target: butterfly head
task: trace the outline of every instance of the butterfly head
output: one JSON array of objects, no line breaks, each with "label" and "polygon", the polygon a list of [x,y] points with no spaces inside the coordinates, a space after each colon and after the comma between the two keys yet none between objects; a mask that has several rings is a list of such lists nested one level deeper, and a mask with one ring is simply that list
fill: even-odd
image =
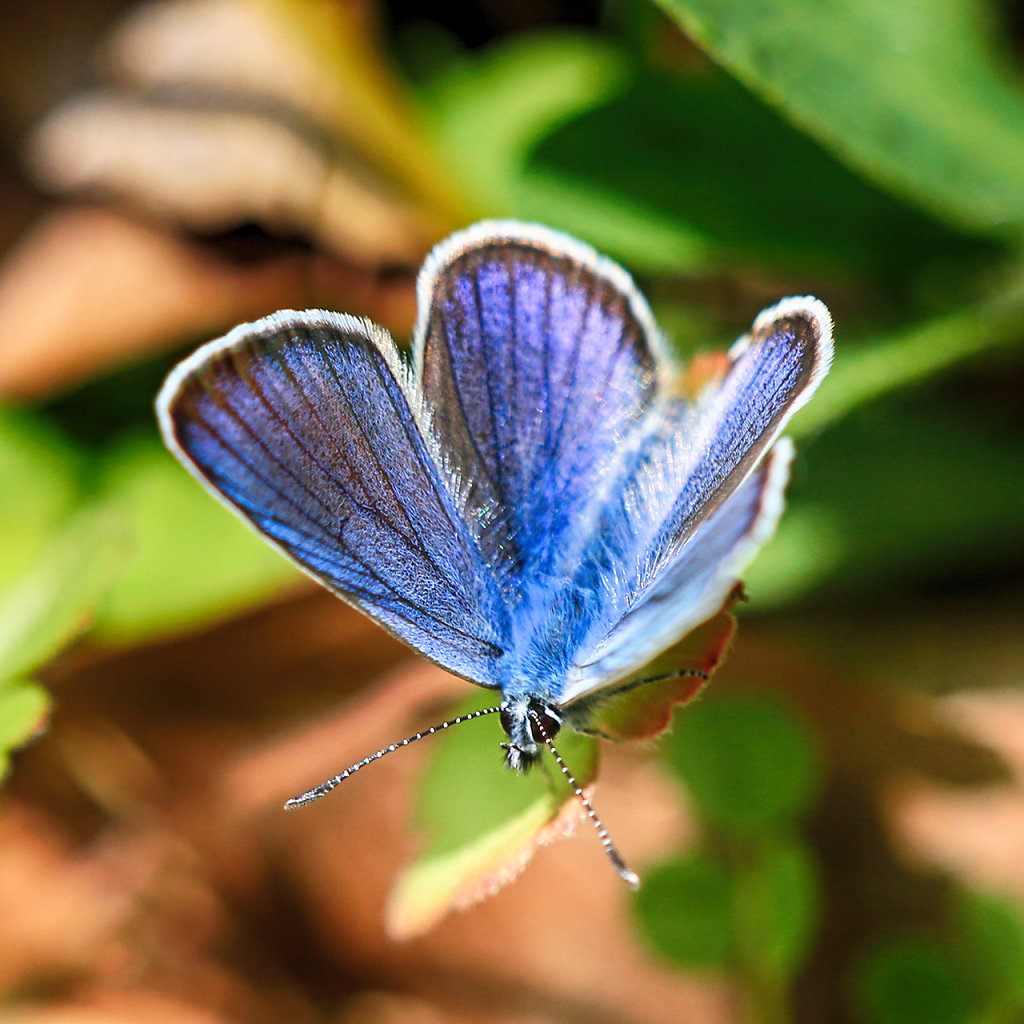
[{"label": "butterfly head", "polygon": [[552,706],[536,698],[521,697],[504,701],[500,709],[500,722],[510,741],[501,745],[505,752],[507,766],[519,772],[525,772],[537,762],[545,741],[554,739],[562,725],[562,718]]}]

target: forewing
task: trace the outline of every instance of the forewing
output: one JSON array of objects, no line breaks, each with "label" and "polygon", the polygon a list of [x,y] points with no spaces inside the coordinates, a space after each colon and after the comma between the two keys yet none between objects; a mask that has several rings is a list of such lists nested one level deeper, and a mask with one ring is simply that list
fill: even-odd
[{"label": "forewing", "polygon": [[691,430],[670,440],[662,451],[656,452],[634,485],[633,493],[650,493],[652,508],[638,510],[657,524],[646,551],[641,553],[638,587],[642,590],[650,586],[681,550],[692,534],[737,488],[770,447],[792,415],[808,401],[829,369],[832,355],[831,322],[825,306],[815,300],[789,299],[760,315],[752,332],[733,347],[731,368],[720,385],[697,406]]},{"label": "forewing", "polygon": [[426,398],[435,410],[438,433],[445,438],[446,456],[465,485],[467,500],[486,558],[513,583],[524,575],[535,581],[551,571],[565,554],[566,538],[598,491],[614,486],[613,464],[652,398],[662,357],[649,309],[623,270],[575,240],[542,228],[510,222],[489,222],[454,237],[437,248],[424,267],[419,283],[421,316],[416,339],[416,360]]},{"label": "forewing", "polygon": [[623,678],[716,612],[745,567],[772,532],[781,510],[791,448],[776,444],[772,457],[757,468],[794,412],[809,400],[829,368],[832,354],[831,321],[825,306],[813,299],[788,299],[760,315],[751,333],[733,347],[729,371],[692,407],[668,401],[651,415],[650,441],[620,499],[607,506],[592,552],[580,568],[579,579],[597,587],[601,596],[561,699],[565,704]]},{"label": "forewing", "polygon": [[280,312],[205,346],[171,373],[157,401],[166,444],[204,484],[318,581],[380,622],[383,626],[439,664],[482,685],[496,685],[495,666],[503,651],[503,611],[493,582],[464,521],[440,461],[428,424],[389,336],[369,322],[337,314]]}]

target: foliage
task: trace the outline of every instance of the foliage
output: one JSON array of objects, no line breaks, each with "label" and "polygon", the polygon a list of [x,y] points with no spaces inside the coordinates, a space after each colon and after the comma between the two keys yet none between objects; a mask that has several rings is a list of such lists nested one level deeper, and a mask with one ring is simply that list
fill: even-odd
[{"label": "foliage", "polygon": [[668,761],[686,786],[705,831],[701,846],[658,868],[636,901],[639,924],[657,950],[683,967],[730,970],[744,987],[756,1020],[785,1019],[789,987],[812,946],[819,910],[820,894],[813,854],[796,830],[821,782],[821,768],[813,737],[804,723],[776,701],[746,693],[724,699],[707,698],[680,717],[668,748]]}]

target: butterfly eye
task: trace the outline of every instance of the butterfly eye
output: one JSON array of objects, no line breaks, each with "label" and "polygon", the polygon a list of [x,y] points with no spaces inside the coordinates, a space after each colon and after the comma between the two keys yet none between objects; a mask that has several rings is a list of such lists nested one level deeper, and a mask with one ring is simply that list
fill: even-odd
[{"label": "butterfly eye", "polygon": [[562,723],[551,707],[539,701],[535,700],[528,705],[528,727],[531,738],[538,743],[545,742],[545,735],[539,734],[542,727],[547,739],[553,739],[558,735]]},{"label": "butterfly eye", "polygon": [[544,744],[545,738],[552,739],[558,735],[562,724],[561,719],[550,706],[539,700],[533,698],[525,707],[525,713],[522,705],[506,705],[501,708],[500,719],[503,730],[514,739],[518,736],[522,743],[524,723],[526,733],[531,741]]},{"label": "butterfly eye", "polygon": [[513,713],[510,708],[506,706],[502,706],[499,714],[499,718],[502,729],[507,735],[511,736],[515,727],[516,717]]}]

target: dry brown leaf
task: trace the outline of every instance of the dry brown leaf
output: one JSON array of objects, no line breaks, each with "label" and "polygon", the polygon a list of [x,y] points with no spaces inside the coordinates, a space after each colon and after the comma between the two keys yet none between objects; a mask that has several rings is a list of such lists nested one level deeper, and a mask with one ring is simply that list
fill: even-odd
[{"label": "dry brown leaf", "polygon": [[115,990],[96,992],[79,1000],[5,1009],[3,1016],[5,1024],[144,1024],[227,1024],[230,1018],[151,991],[137,989],[128,992]]},{"label": "dry brown leaf", "polygon": [[[226,769],[218,785],[218,796],[232,812],[245,816],[279,810],[285,801],[349,766],[373,751],[414,731],[427,715],[441,713],[464,694],[466,683],[449,674],[411,659],[409,664],[347,701],[332,714],[326,715],[291,735],[277,736],[271,744],[254,752],[244,753]],[[292,819],[302,817],[299,811]]]},{"label": "dry brown leaf", "polygon": [[[236,761],[220,791],[226,807],[266,802],[258,827],[272,841],[279,869],[286,872],[325,954],[351,970],[387,976],[429,992],[436,987],[471,985],[509,999],[509,1012],[521,1012],[535,1002],[583,1011],[594,1006],[618,1021],[675,1022],[689,1013],[705,1022],[732,1020],[726,989],[656,966],[640,945],[628,916],[629,894],[607,863],[597,839],[588,829],[577,830],[576,839],[543,849],[514,886],[477,907],[450,917],[424,938],[396,946],[385,934],[382,909],[401,864],[410,858],[415,838],[408,827],[414,791],[429,740],[375,763],[314,806],[287,814],[277,811],[282,797],[301,790],[422,725],[426,710],[465,686],[431,666],[415,665],[395,675],[389,684],[340,711],[330,723],[308,729],[306,742],[296,736]],[[626,749],[610,748],[598,790],[602,815],[640,869],[677,848],[692,829],[683,813],[680,793],[652,763]],[[480,771],[502,771],[496,732],[494,764],[478,766]]]},{"label": "dry brown leaf", "polygon": [[258,266],[237,266],[158,228],[101,208],[82,207],[61,209],[37,224],[0,268],[0,399],[40,398],[57,393],[99,373],[192,339],[215,336],[239,321],[257,318],[279,308],[328,304],[331,296],[384,323],[411,324],[414,298],[410,279],[388,283],[303,254],[289,254]]},{"label": "dry brown leaf", "polygon": [[[480,1009],[458,1004],[457,999],[447,1003],[426,1001],[422,998],[382,991],[372,991],[361,994],[350,1000],[337,1019],[336,1024],[479,1024],[482,1019]],[[494,1005],[486,1008],[486,1024],[545,1024],[562,1019],[561,1015],[539,1006],[530,1012]]]},{"label": "dry brown leaf", "polygon": [[366,113],[348,110],[359,103],[371,103],[373,94],[350,97],[340,92],[334,68],[324,66],[325,56],[298,28],[318,11],[300,7],[292,12],[300,25],[290,25],[279,10],[237,0],[173,0],[139,6],[112,32],[103,49],[103,67],[117,79],[117,87],[74,98],[56,108],[35,131],[28,146],[29,165],[43,187],[55,193],[110,200],[207,234],[257,222],[273,235],[305,238],[316,246],[364,265],[415,265],[433,239],[422,210],[402,196],[389,175],[358,151]]},{"label": "dry brown leaf", "polygon": [[121,85],[159,91],[187,89],[192,92],[217,92],[249,97],[253,102],[285,106],[318,123],[330,120],[336,101],[321,69],[295,37],[281,31],[281,26],[260,4],[242,0],[175,0],[143,4],[129,12],[102,47],[102,64]]},{"label": "dry brown leaf", "polygon": [[366,265],[416,263],[428,242],[412,211],[357,167],[282,120],[254,110],[220,107],[214,102],[151,103],[133,96],[101,93],[76,98],[61,106],[40,125],[29,146],[29,162],[36,178],[47,191],[117,201],[168,222],[207,234],[223,232],[248,223],[258,223],[273,236],[307,238],[316,245]]},{"label": "dry brown leaf", "polygon": [[[156,830],[112,830],[88,845],[77,844],[49,818],[9,798],[0,809],[0,907],[0,993],[78,975],[109,976],[139,969],[150,953],[139,932],[129,941],[133,925],[150,912],[153,892],[165,892],[168,881],[179,870],[189,874],[189,858],[177,839]],[[208,899],[196,898],[197,890],[190,885],[188,899],[182,899],[177,913],[187,906],[192,938],[212,927],[213,907]],[[187,893],[179,888],[179,900]]]},{"label": "dry brown leaf", "polygon": [[[189,1006],[231,1007],[231,1019],[278,1019],[248,1015],[280,988],[300,1000],[319,985],[344,1007],[349,990],[369,987],[406,993],[412,1019],[497,1019],[511,1024],[579,1019],[637,1024],[673,1024],[682,1018],[721,1024],[737,1019],[726,984],[682,975],[658,963],[642,945],[629,915],[629,894],[609,866],[591,829],[542,850],[514,886],[471,910],[451,916],[426,937],[396,946],[383,931],[383,908],[398,869],[413,855],[416,839],[409,818],[428,741],[379,761],[314,806],[291,814],[280,809],[284,798],[443,713],[451,695],[466,693],[465,684],[415,660],[390,672],[382,686],[345,699],[342,708],[304,729],[280,731],[278,706],[308,705],[314,691],[351,691],[381,663],[376,637],[392,659],[400,647],[328,595],[308,595],[183,642],[88,661],[56,691],[60,713],[52,733],[23,757],[14,782],[44,779],[78,760],[84,723],[108,715],[118,728],[92,730],[86,775],[75,769],[63,786],[81,777],[88,791],[63,792],[56,804],[84,814],[95,791],[108,815],[126,816],[100,825],[99,835],[168,835],[187,858],[162,861],[138,904],[129,904],[121,926],[96,937],[97,957],[79,968],[102,989],[127,972],[144,991],[172,994]],[[680,792],[640,750],[609,748],[597,794],[603,817],[640,871],[693,837]],[[111,757],[123,757],[122,729],[161,774],[161,785],[143,785],[96,766],[107,739]],[[494,759],[478,770],[501,772],[500,730],[494,729]],[[75,1001],[57,988],[56,1007]],[[130,800],[110,793],[120,785],[130,792]],[[46,903],[33,891],[27,905]]]},{"label": "dry brown leaf", "polygon": [[1024,695],[1017,690],[996,690],[961,694],[936,701],[936,710],[950,726],[1001,755],[1012,774],[1008,783],[964,791],[939,788],[929,781],[907,774],[900,776],[888,790],[886,803],[892,827],[907,853],[917,860],[939,866],[970,883],[1011,893],[1024,907],[1024,711]]}]

